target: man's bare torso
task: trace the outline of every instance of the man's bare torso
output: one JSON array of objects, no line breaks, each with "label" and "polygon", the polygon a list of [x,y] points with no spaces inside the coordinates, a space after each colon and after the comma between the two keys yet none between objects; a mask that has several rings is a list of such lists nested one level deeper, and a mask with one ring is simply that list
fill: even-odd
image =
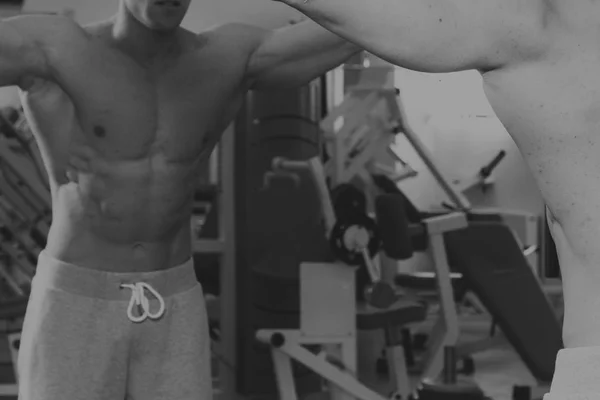
[{"label": "man's bare torso", "polygon": [[46,250],[57,258],[86,267],[105,270],[153,270],[180,264],[190,257],[190,216],[192,199],[200,174],[221,134],[235,114],[241,103],[246,53],[226,34],[211,32],[198,36],[181,30],[181,44],[165,57],[151,60],[139,60],[130,55],[110,38],[110,25],[102,24],[80,30],[70,28],[68,43],[52,50],[50,62],[59,83],[38,79],[31,80],[22,94],[24,108],[38,140],[51,181],[53,202],[53,223]]}]

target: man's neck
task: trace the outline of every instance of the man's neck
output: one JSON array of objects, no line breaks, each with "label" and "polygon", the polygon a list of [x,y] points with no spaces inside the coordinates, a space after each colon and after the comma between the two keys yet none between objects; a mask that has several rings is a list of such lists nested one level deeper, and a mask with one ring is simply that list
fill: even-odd
[{"label": "man's neck", "polygon": [[112,31],[112,35],[115,42],[130,54],[143,62],[147,62],[177,53],[180,47],[179,34],[178,30],[166,32],[155,31],[146,27],[136,19],[126,10],[120,10],[118,14],[113,18]]}]

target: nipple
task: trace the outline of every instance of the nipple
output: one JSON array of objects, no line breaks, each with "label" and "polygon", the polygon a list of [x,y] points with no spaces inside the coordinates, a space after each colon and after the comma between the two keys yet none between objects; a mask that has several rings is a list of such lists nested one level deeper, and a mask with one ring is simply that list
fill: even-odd
[{"label": "nipple", "polygon": [[106,131],[104,127],[99,125],[98,125],[93,128],[93,129],[95,136],[99,138],[104,138],[106,135]]}]

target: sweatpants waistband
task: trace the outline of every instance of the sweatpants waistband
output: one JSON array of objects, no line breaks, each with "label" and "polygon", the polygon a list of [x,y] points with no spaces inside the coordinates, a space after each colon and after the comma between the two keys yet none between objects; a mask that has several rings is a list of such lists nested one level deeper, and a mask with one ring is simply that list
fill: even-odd
[{"label": "sweatpants waistband", "polygon": [[148,285],[158,292],[163,297],[167,297],[190,290],[199,285],[195,274],[193,258],[178,266],[163,270],[148,272],[107,272],[85,268],[59,260],[50,256],[43,250],[39,255],[36,273],[33,282],[33,290],[40,288],[51,288],[86,297],[108,300],[119,300],[128,301],[131,297],[131,291],[122,289],[136,285],[143,284]]}]

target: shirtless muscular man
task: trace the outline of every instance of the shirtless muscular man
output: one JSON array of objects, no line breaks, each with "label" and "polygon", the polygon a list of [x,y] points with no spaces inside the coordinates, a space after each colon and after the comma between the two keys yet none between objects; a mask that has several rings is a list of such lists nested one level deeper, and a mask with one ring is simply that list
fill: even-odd
[{"label": "shirtless muscular man", "polygon": [[200,169],[208,167],[208,158],[226,126],[231,122],[249,89],[294,87],[304,85],[361,50],[310,20],[271,32],[242,24],[228,24],[196,34],[179,27],[192,0],[121,0],[115,17],[83,28],[68,18],[55,16],[22,16],[0,21],[0,86],[18,85],[25,113],[38,142],[49,177],[53,207],[53,221],[45,250],[41,253],[24,322],[19,359],[20,400],[193,400],[206,400],[212,397],[208,330],[202,290],[196,280],[191,255],[190,217],[193,196]]}]

